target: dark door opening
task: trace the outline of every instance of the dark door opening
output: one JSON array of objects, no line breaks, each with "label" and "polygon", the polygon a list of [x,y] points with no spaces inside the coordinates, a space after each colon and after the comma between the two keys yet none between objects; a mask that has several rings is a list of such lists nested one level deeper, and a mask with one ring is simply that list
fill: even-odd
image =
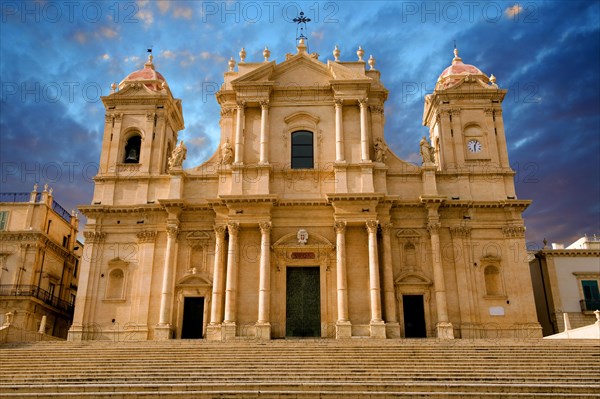
[{"label": "dark door opening", "polygon": [[288,267],[286,275],[286,337],[321,337],[320,314],[320,267]]},{"label": "dark door opening", "polygon": [[405,338],[426,338],[426,330],[424,308],[423,295],[403,295],[403,304],[404,322]]},{"label": "dark door opening", "polygon": [[202,338],[203,328],[204,298],[205,297],[184,297],[184,308],[181,339],[195,339]]}]

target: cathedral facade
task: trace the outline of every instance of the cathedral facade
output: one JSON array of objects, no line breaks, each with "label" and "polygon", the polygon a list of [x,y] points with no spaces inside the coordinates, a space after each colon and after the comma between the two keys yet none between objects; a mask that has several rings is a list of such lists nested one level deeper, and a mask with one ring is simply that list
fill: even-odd
[{"label": "cathedral facade", "polygon": [[100,163],[92,204],[79,208],[87,217],[82,272],[70,340],[205,338],[219,341],[240,338],[268,339],[289,337],[376,338],[427,337],[451,338],[540,337],[526,255],[522,213],[531,202],[515,198],[514,172],[509,166],[501,106],[506,92],[476,67],[463,63],[456,50],[451,65],[442,72],[432,94],[426,95],[423,122],[430,134],[412,145],[421,152],[421,166],[401,160],[386,146],[384,104],[388,96],[372,56],[367,61],[359,47],[356,61],[340,61],[337,47],[333,59],[324,63],[300,41],[295,51],[277,65],[266,48],[261,62],[248,62],[243,48],[238,63],[231,59],[219,93],[221,138],[217,152],[202,165],[182,169],[187,150],[177,135],[184,127],[181,101],[173,97],[165,78],[155,70],[151,55],[143,69],[130,74],[103,99],[106,115]]}]

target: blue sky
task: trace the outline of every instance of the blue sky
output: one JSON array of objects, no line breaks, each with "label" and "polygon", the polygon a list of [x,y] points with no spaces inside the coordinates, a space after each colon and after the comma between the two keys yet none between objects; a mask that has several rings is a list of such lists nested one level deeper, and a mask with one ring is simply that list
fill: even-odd
[{"label": "blue sky", "polygon": [[385,136],[391,148],[403,159],[418,162],[418,141],[427,131],[421,124],[424,95],[432,91],[438,75],[450,63],[455,40],[463,60],[497,77],[499,86],[509,90],[503,104],[510,161],[516,172],[517,197],[535,201],[525,213],[527,236],[532,248],[543,241],[570,243],[583,234],[600,234],[600,1],[531,1],[517,2],[471,1],[441,2],[281,1],[30,1],[5,1],[0,2],[0,78],[1,82],[0,117],[0,192],[30,191],[35,181],[51,183],[57,201],[67,209],[92,202],[93,178],[99,158],[104,116],[100,95],[108,95],[110,84],[121,81],[127,74],[142,67],[148,47],[152,46],[157,69],[165,76],[175,96],[182,99],[186,128],[180,136],[189,148],[185,168],[199,164],[215,151],[219,135],[219,109],[213,94],[220,83],[230,57],[237,59],[241,46],[247,50],[247,61],[260,61],[265,45],[271,50],[271,58],[280,63],[288,52],[295,52],[296,25],[291,21],[301,9],[312,20],[308,25],[309,51],[319,53],[322,61],[333,58],[331,51],[338,44],[342,60],[355,60],[358,46],[374,57],[390,96],[385,106],[386,120]]}]

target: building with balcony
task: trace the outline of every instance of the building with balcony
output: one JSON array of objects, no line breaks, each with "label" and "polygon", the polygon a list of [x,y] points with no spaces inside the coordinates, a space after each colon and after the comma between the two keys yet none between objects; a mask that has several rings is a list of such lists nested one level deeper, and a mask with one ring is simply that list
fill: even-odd
[{"label": "building with balcony", "polygon": [[45,334],[65,338],[72,321],[75,299],[77,293],[80,261],[83,253],[83,244],[77,241],[78,219],[74,212],[69,213],[53,199],[52,189],[45,185],[43,191],[39,193],[37,183],[31,193],[0,193],[0,326],[9,323],[23,331],[38,331],[45,315]]},{"label": "building with balcony", "polygon": [[593,312],[600,309],[600,237],[595,235],[582,237],[566,247],[561,244],[553,243],[551,249],[545,248],[530,255],[530,269],[534,291],[535,303],[539,321],[542,327],[544,336],[555,334],[564,331],[563,313],[568,313],[572,329],[592,324],[597,320]]}]

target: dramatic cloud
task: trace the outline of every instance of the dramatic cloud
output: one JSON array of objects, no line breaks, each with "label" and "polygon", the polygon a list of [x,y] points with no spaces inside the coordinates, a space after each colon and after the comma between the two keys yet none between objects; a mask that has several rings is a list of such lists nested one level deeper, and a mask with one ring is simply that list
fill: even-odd
[{"label": "dramatic cloud", "polygon": [[55,197],[66,209],[92,201],[94,166],[98,163],[105,111],[99,96],[108,94],[110,84],[143,67],[147,47],[153,47],[156,68],[165,76],[174,95],[182,100],[186,129],[178,135],[188,146],[186,169],[203,163],[216,151],[220,133],[219,108],[214,95],[222,83],[230,56],[238,62],[240,49],[245,46],[248,62],[262,62],[265,45],[271,52],[271,60],[284,61],[286,53],[294,52],[297,25],[291,21],[301,9],[312,20],[308,25],[308,46],[323,62],[333,59],[332,50],[339,44],[342,61],[357,61],[356,51],[359,45],[377,60],[375,66],[390,93],[385,106],[385,137],[391,149],[405,161],[419,163],[418,141],[429,132],[422,125],[423,97],[432,91],[440,72],[451,63],[455,41],[463,60],[496,77],[501,88],[509,90],[502,105],[510,159],[515,175],[518,198],[534,200],[525,214],[528,240],[540,245],[544,236],[550,241],[568,243],[582,234],[600,233],[600,30],[600,3],[587,1],[498,3],[494,2],[215,2],[146,0],[134,2],[94,2],[99,11],[98,16],[84,14],[82,5],[75,6],[72,21],[65,4],[61,20],[50,20],[48,16],[27,14],[24,6],[1,16],[0,70],[2,86],[0,116],[1,191],[29,191],[35,182],[48,182],[55,188]]}]

